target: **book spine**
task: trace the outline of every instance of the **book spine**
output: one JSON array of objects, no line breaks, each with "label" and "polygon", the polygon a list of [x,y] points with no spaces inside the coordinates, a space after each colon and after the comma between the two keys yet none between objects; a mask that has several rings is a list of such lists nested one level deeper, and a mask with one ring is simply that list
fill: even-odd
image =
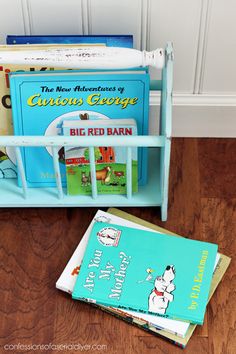
[{"label": "book spine", "polygon": [[162,314],[150,312],[146,310],[142,309],[138,309],[128,305],[121,305],[117,304],[107,303],[102,300],[98,299],[86,298],[82,298],[79,296],[77,296],[75,292],[72,294],[72,298],[78,300],[84,301],[90,303],[96,304],[100,306],[110,307],[114,307],[118,309],[124,310],[133,311],[150,315],[154,315],[165,318],[180,321],[184,321],[192,323],[190,324],[202,325],[204,321],[201,321],[198,319],[192,317],[190,318],[184,317],[186,318],[181,318],[181,316],[178,317],[178,316],[170,314]]},{"label": "book spine", "polygon": [[128,48],[110,47],[100,47],[89,47],[67,48],[44,49],[40,50],[5,51],[0,52],[0,63],[5,64],[20,64],[43,65],[50,65],[64,67],[69,67],[72,69],[119,69],[152,66],[161,69],[164,67],[165,59],[164,51],[160,48],[150,52]]}]

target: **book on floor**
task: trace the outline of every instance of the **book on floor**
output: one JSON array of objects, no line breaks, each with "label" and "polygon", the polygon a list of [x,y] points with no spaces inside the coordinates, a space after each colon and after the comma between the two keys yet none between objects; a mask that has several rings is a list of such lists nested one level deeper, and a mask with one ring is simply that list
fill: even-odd
[{"label": "book on floor", "polygon": [[[125,194],[127,190],[127,148],[121,147],[102,146],[94,148],[94,154],[95,162],[97,187],[98,193],[107,194]],[[76,136],[80,137],[89,136],[122,136],[120,137],[137,135],[137,127],[135,119],[96,119],[96,116],[87,116],[81,116],[88,119],[81,119],[81,117],[77,117],[73,120],[64,120],[62,124],[63,135],[68,136]],[[89,147],[65,147],[65,157],[67,184],[67,194],[72,195],[91,194],[92,186],[89,151]],[[132,192],[137,192],[138,188],[137,148],[132,148],[132,163],[131,173],[132,179]]]},{"label": "book on floor", "polygon": [[[152,326],[142,326],[140,327],[144,329],[152,333],[164,338],[173,343],[183,348],[185,348],[193,333],[197,326],[196,324],[190,324],[188,329],[184,338],[180,338],[174,334],[173,334],[161,329],[158,329]],[[178,237],[183,237],[163,228],[137,217],[118,209],[114,208],[109,208],[108,211],[111,214],[120,217],[125,220],[130,221],[149,228],[153,230],[157,231]],[[212,281],[209,294],[208,301],[209,302],[219,284],[223,277],[232,259],[226,256],[219,252],[220,257],[212,277]],[[137,321],[133,321],[133,324],[139,326],[141,325]]]},{"label": "book on floor", "polygon": [[[95,222],[105,223],[103,222],[115,223],[121,225],[125,225],[130,227],[134,227],[143,230],[151,230],[143,226],[129,221],[128,221],[116,216],[106,212],[99,210],[98,211],[91,222],[87,230],[72,256],[63,272],[57,282],[56,287],[61,290],[72,294],[75,285],[76,279],[80,269],[84,254],[91,231]],[[171,333],[175,333],[179,336],[184,337],[186,333],[189,326],[189,323],[181,321],[169,319],[157,316],[150,315],[136,312],[128,310],[120,309],[109,307],[103,307],[103,309],[125,317],[126,319],[131,318],[141,322],[146,323],[153,326],[158,329],[163,328],[167,331]]]},{"label": "book on floor", "polygon": [[[134,217],[129,214],[122,212],[116,209],[110,209],[110,214],[99,210],[92,221],[82,239],[57,282],[56,287],[71,294],[73,290],[75,283],[81,264],[91,230],[94,223],[98,221],[101,222],[105,222],[114,223],[131,227],[134,227],[146,230],[151,230],[150,226],[155,229],[156,232],[163,232],[162,229],[152,224],[147,223],[146,227],[140,223],[146,223],[142,220]],[[183,338],[177,338],[186,336],[187,334],[189,338],[189,329],[195,328],[195,326],[188,323],[146,314],[123,310],[109,307],[104,308],[104,310],[118,316],[122,319],[144,327],[153,333],[161,333],[161,335],[174,336],[171,339],[183,342]],[[218,253],[215,264],[218,264],[220,257]],[[134,223],[126,218],[135,218]],[[116,213],[121,213],[120,217],[114,214]],[[216,272],[218,273],[218,268],[216,268]],[[180,343],[180,345],[184,345],[184,343]],[[214,281],[215,274],[213,278]]]},{"label": "book on floor", "polygon": [[[98,119],[117,119],[130,117],[135,118],[139,135],[146,135],[148,131],[149,85],[149,73],[143,68],[135,70],[91,71],[73,71],[26,73],[14,73],[10,75],[10,82],[14,127],[14,134],[19,135],[43,135],[50,136],[57,135],[62,121],[68,118],[94,116]],[[51,148],[41,147],[22,148],[27,185],[31,187],[47,187],[56,185]],[[147,177],[147,147],[138,150],[138,184],[145,184]],[[64,149],[58,147],[58,157],[60,164],[63,186],[66,180],[64,157]]]},{"label": "book on floor", "polygon": [[182,238],[172,237],[166,234],[157,234],[153,232],[141,230],[113,224],[105,224],[95,223],[91,231],[80,271],[72,295],[74,299],[97,303],[101,305],[127,309],[191,322],[199,324],[203,322],[217,251],[217,245],[210,243]]}]

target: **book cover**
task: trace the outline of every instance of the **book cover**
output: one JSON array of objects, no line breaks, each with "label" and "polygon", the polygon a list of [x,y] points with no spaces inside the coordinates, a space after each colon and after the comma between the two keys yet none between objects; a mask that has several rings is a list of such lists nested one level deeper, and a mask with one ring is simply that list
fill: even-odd
[{"label": "book cover", "polygon": [[[96,167],[96,177],[98,193],[107,194],[125,194],[127,190],[127,178],[126,169],[127,149],[124,147],[116,147],[103,146],[99,147],[95,147],[94,151]],[[80,137],[87,136],[128,136],[137,135],[137,127],[135,119],[104,119],[100,120],[95,117],[91,116],[90,119],[85,119],[81,120],[79,116],[76,120],[63,120],[63,134],[67,136],[76,136]],[[89,160],[89,148],[75,147],[65,147],[65,157],[67,184],[67,193],[70,195],[90,195],[92,190],[91,183],[91,176]],[[132,192],[137,192],[138,188],[137,148],[132,148]]]},{"label": "book cover", "polygon": [[153,232],[140,230],[117,225],[96,223],[93,227],[73,293],[73,298],[96,303],[103,305],[132,310],[190,322],[202,325],[204,317],[216,256],[217,245],[209,243],[169,236],[165,234],[157,235]]},{"label": "book cover", "polygon": [[28,44],[95,44],[100,43],[106,45],[106,46],[119,47],[133,48],[133,35],[7,35],[6,40],[7,45]]},{"label": "book cover", "polygon": [[[10,74],[10,82],[14,127],[14,134],[19,135],[44,135],[53,136],[58,134],[60,130],[58,127],[64,119],[82,116],[94,116],[98,118],[111,119],[134,117],[137,125],[138,134],[146,135],[148,131],[149,87],[149,75],[145,69],[124,71],[71,71],[36,73]],[[28,187],[55,186],[55,179],[53,166],[52,151],[48,148],[23,148],[23,161],[25,170]],[[138,150],[138,184],[145,184],[147,176],[147,148]],[[58,155],[61,170],[62,182],[65,186],[66,178],[63,148],[58,148]]]},{"label": "book cover", "polygon": [[[152,231],[151,229],[130,221],[117,216],[110,213],[99,210],[97,212],[80,242],[66,266],[60,277],[56,283],[56,287],[61,290],[72,294],[75,284],[76,279],[83,259],[84,254],[91,230],[95,222],[104,222],[131,227],[143,230],[147,230]],[[168,332],[184,338],[187,332],[190,325],[188,322],[179,321],[161,317],[154,315],[150,315],[127,310],[121,310],[116,308],[106,307],[107,312],[118,312],[120,316],[124,316],[126,318],[131,318],[132,320],[141,321],[160,330],[163,329]],[[218,264],[220,257],[218,253],[214,267]]]},{"label": "book cover", "polygon": [[[146,326],[141,324],[137,321],[133,321],[132,324],[136,325],[141,328],[149,332],[158,336],[166,339],[172,343],[183,348],[185,348],[194,332],[197,326],[196,324],[190,324],[188,329],[184,338],[179,338],[176,334],[172,334],[164,330],[156,328],[152,326]],[[109,215],[110,214],[117,216],[127,221],[131,221],[139,225],[142,225],[151,229],[162,233],[166,233],[173,236],[178,237],[183,237],[163,228],[130,214],[118,209],[114,208],[108,208]],[[208,301],[209,302],[228,268],[232,258],[227,257],[227,256],[220,253],[220,258],[215,269],[213,276],[209,294]],[[127,321],[126,318],[120,316],[119,318],[124,319],[122,320]]]}]

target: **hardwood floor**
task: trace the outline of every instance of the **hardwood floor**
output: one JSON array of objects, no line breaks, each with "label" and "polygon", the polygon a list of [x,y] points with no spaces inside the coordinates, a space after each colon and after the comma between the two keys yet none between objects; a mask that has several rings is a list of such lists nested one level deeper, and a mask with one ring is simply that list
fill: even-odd
[{"label": "hardwood floor", "polygon": [[[128,354],[162,353],[169,354],[182,353],[182,350],[160,338],[151,335],[86,304],[72,301],[69,296],[55,289],[55,283],[95,213],[97,209],[48,209],[0,209],[0,289],[1,293],[0,304],[0,353],[4,353],[11,348],[3,345],[24,344],[45,345],[76,344],[77,348],[70,350],[54,350],[59,353],[79,353],[78,344],[85,345],[98,344],[97,350],[82,350],[87,353]],[[188,354],[215,353],[236,354],[236,220],[236,139],[173,139],[169,199],[169,214],[167,223],[161,223],[159,208],[125,208],[124,210],[170,230],[193,239],[199,239],[218,243],[220,252],[233,258],[228,270],[208,306],[205,324],[197,329],[185,350]],[[38,347],[35,351],[15,349],[11,353],[52,353],[50,348],[42,350]]]}]

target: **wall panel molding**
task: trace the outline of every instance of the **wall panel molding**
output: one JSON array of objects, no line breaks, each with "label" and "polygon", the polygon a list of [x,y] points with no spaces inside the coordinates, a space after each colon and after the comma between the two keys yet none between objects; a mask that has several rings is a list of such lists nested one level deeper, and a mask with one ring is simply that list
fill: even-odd
[{"label": "wall panel molding", "polygon": [[[172,137],[221,137],[236,138],[236,94],[232,95],[182,94],[173,94],[173,108],[172,131]],[[155,134],[159,132],[159,123],[160,93],[153,91],[150,97],[150,119],[149,130],[150,134]]]},{"label": "wall panel molding", "polygon": [[202,77],[204,73],[204,67],[205,61],[204,63],[206,49],[207,41],[207,37],[209,21],[209,15],[210,1],[212,0],[202,0],[201,3],[201,16],[199,26],[198,47],[197,51],[196,64],[195,73],[194,84],[194,88],[193,93],[197,93],[196,94],[200,93],[201,89],[202,81]]},{"label": "wall panel molding", "polygon": [[236,46],[236,39],[235,35],[236,31],[236,23],[235,19],[236,9],[236,0],[210,0],[208,15],[208,20],[207,35],[203,68],[203,73],[201,83],[201,93],[230,94],[236,93],[236,72],[235,68]]},{"label": "wall panel molding", "polygon": [[21,0],[1,0],[0,22],[0,43],[4,44],[6,39],[6,35],[11,34],[24,34],[25,29],[23,15],[22,3]]},{"label": "wall panel molding", "polygon": [[40,2],[37,0],[28,0],[29,16],[30,20],[31,34],[82,34],[83,30],[82,9],[82,0],[40,0]]},{"label": "wall panel molding", "polygon": [[28,0],[21,0],[21,4],[23,17],[24,27],[24,34],[26,35],[30,35],[31,33],[31,23],[29,9],[29,5]]},{"label": "wall panel molding", "polygon": [[90,33],[89,30],[89,14],[90,0],[81,0],[81,9],[82,27],[82,31],[83,35],[88,35]]},{"label": "wall panel molding", "polygon": [[89,34],[134,34],[134,46],[138,49],[146,45],[145,40],[143,42],[143,35],[144,31],[143,27],[145,20],[145,15],[143,10],[145,7],[146,0],[118,0],[88,0],[88,10]]},{"label": "wall panel molding", "polygon": [[[173,106],[177,106],[208,107],[236,107],[236,94],[234,95],[228,95],[206,94],[181,94],[176,93],[174,94],[173,95]],[[152,91],[150,97],[150,105],[153,106],[159,106],[160,104],[160,93],[158,92]]]},{"label": "wall panel molding", "polygon": [[[173,96],[173,136],[209,136],[236,137],[236,66],[235,62],[236,54],[236,23],[235,19],[236,7],[236,0],[118,0],[1,0],[1,7],[5,10],[0,13],[0,42],[5,44],[5,35],[11,34],[134,34],[134,47],[144,50],[151,50],[159,46],[164,46],[168,40],[174,42],[175,59],[174,68],[174,82],[175,92]],[[157,113],[159,109],[160,99],[158,93],[152,92],[150,100],[151,108],[151,127],[158,127]],[[150,71],[156,78],[160,77],[160,71]]]},{"label": "wall panel molding", "polygon": [[203,34],[203,38],[201,50],[201,55],[200,62],[201,60],[200,69],[199,81],[197,82],[198,86],[197,88],[196,86],[196,93],[201,93],[203,87],[204,77],[206,70],[206,56],[208,44],[209,36],[209,30],[210,22],[212,7],[212,0],[205,0],[203,12],[203,17],[204,15],[202,30]]},{"label": "wall panel molding", "polygon": [[[199,43],[199,29],[201,21],[202,7],[202,1],[196,0],[178,0],[150,0],[150,28],[149,41],[148,39],[150,50],[160,46],[165,46],[166,41],[172,41],[173,43],[175,56],[174,69],[174,90],[177,92],[190,93],[194,93],[195,78],[195,74]],[[152,70],[153,77],[159,75],[158,71]]]},{"label": "wall panel molding", "polygon": [[149,50],[150,44],[150,0],[142,0],[141,19],[141,32],[140,39],[141,37],[140,49],[143,50]]}]

